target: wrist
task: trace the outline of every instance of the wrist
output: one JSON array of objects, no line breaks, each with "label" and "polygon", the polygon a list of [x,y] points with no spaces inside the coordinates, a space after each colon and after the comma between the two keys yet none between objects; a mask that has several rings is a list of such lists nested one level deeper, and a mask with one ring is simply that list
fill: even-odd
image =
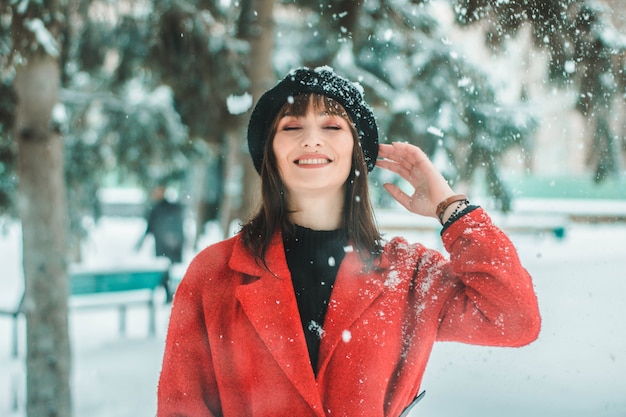
[{"label": "wrist", "polygon": [[444,225],[451,219],[455,217],[469,206],[468,200],[463,201],[455,202],[448,207],[444,212],[441,219],[441,224]]},{"label": "wrist", "polygon": [[436,210],[436,215],[442,225],[443,225],[451,218],[469,206],[469,202],[466,195],[460,194],[449,197],[438,204]]}]

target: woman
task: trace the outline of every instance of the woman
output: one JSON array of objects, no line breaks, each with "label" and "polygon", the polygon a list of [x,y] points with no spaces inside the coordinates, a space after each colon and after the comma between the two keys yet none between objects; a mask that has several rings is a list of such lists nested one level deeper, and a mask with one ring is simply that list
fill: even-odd
[{"label": "woman", "polygon": [[[444,340],[496,346],[521,346],[536,340],[541,322],[532,283],[508,238],[493,225],[485,212],[454,192],[420,149],[408,144],[379,145],[375,119],[359,88],[325,67],[312,70],[303,68],[290,72],[284,79],[260,98],[252,113],[248,129],[249,148],[262,182],[262,206],[237,236],[208,247],[195,258],[175,294],[158,393],[158,416],[398,416],[416,397],[433,342]],[[387,183],[384,188],[409,211],[419,215],[437,217],[443,225],[442,238],[449,257],[398,237],[384,243],[376,227],[367,189],[367,175],[376,165],[399,174],[415,187],[412,196]]]}]

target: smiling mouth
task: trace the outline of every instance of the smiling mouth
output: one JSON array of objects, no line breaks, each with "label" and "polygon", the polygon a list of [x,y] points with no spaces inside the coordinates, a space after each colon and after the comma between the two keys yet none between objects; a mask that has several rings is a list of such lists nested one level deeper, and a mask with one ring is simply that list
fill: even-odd
[{"label": "smiling mouth", "polygon": [[333,161],[323,158],[308,158],[306,159],[301,159],[296,161],[296,164],[301,165],[314,165],[327,164]]}]

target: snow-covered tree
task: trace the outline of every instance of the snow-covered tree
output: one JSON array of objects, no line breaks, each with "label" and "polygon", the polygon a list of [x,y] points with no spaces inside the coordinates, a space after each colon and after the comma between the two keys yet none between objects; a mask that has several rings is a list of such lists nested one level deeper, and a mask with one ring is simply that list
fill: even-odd
[{"label": "snow-covered tree", "polygon": [[523,26],[531,26],[534,45],[549,52],[550,57],[547,72],[547,79],[557,84],[577,90],[578,102],[576,107],[587,120],[593,134],[588,157],[596,181],[601,181],[609,176],[619,174],[620,156],[626,148],[626,138],[619,138],[619,126],[623,124],[623,114],[616,110],[623,101],[626,90],[625,74],[626,62],[626,36],[618,31],[611,22],[610,13],[624,13],[623,5],[619,8],[611,9],[602,2],[595,0],[511,0],[505,1],[483,0],[453,0],[457,23],[464,25],[479,24],[487,26],[485,41],[494,51],[498,51],[508,37],[515,36]]},{"label": "snow-covered tree", "polygon": [[[515,105],[500,103],[492,79],[455,52],[432,9],[432,1],[395,0],[341,1],[284,0],[280,2],[248,0],[238,2],[161,0],[122,2],[72,0],[63,10],[69,23],[61,36],[62,86],[58,125],[65,137],[72,234],[79,234],[81,216],[98,213],[95,192],[108,172],[114,171],[119,178],[146,186],[163,176],[185,177],[192,154],[201,152],[203,143],[209,143],[212,151],[203,155],[221,169],[212,186],[222,198],[224,224],[233,216],[227,213],[244,206],[237,216],[245,215],[246,200],[253,196],[255,175],[245,154],[245,124],[250,104],[292,66],[329,64],[364,86],[368,100],[376,107],[383,140],[408,140],[421,146],[432,156],[449,161],[444,170],[452,181],[470,180],[480,166],[494,195],[505,210],[510,200],[498,174],[499,156],[513,145],[527,148],[537,121],[522,98]],[[460,26],[479,24],[486,28],[486,41],[495,51],[524,25],[532,26],[534,43],[550,52],[549,74],[552,80],[579,87],[579,107],[596,133],[590,155],[598,180],[616,171],[623,142],[616,132],[615,112],[610,111],[623,94],[625,82],[623,37],[609,24],[597,1],[447,0]],[[14,105],[13,74],[5,62],[11,52],[8,6],[0,23],[2,78],[3,101],[0,107],[0,162],[0,206],[10,207],[15,186],[14,151],[5,137]],[[228,106],[229,99],[248,99],[248,108],[235,112]],[[267,39],[270,32],[275,31],[276,49]],[[269,71],[272,57],[274,72]]]}]

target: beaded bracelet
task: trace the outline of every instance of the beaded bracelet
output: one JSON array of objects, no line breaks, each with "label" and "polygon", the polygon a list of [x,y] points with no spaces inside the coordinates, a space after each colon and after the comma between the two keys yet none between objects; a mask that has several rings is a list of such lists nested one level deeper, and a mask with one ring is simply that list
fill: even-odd
[{"label": "beaded bracelet", "polygon": [[445,225],[452,222],[453,221],[457,218],[459,214],[469,207],[469,202],[470,201],[466,200],[465,201],[461,201],[450,215],[447,220],[445,224],[442,221],[442,225],[446,226]]},{"label": "beaded bracelet", "polygon": [[[452,204],[456,202],[465,202],[466,207],[469,203],[467,196],[463,194],[454,195],[446,199],[437,205],[436,210],[436,215],[442,225],[443,223],[443,216],[447,208]],[[458,214],[459,205],[455,211],[452,215]]]}]

